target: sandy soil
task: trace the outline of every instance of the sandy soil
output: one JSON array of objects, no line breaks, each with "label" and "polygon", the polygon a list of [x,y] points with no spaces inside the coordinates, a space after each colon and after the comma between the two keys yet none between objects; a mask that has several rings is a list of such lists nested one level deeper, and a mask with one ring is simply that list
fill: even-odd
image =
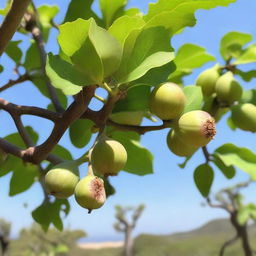
[{"label": "sandy soil", "polygon": [[94,249],[111,248],[115,248],[122,247],[123,245],[123,241],[116,241],[112,242],[111,241],[107,242],[101,242],[85,243],[79,243],[78,246],[83,249]]}]

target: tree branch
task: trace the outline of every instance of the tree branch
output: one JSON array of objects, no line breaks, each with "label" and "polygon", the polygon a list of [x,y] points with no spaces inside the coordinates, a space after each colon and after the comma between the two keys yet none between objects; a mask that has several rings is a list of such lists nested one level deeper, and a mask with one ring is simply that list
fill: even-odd
[{"label": "tree branch", "polygon": [[211,199],[208,197],[206,199],[209,206],[213,208],[221,208],[227,210],[229,210],[224,206],[226,205],[220,204],[216,204],[212,203]]},{"label": "tree branch", "polygon": [[223,256],[226,248],[235,242],[238,238],[237,234],[236,236],[229,240],[225,242],[221,248],[219,255],[219,256]]},{"label": "tree branch", "polygon": [[207,163],[212,160],[211,157],[211,155],[208,151],[207,147],[205,146],[203,146],[202,149],[203,153]]},{"label": "tree branch", "polygon": [[21,83],[25,81],[29,80],[29,76],[26,72],[26,74],[19,76],[19,78],[15,80],[10,80],[4,85],[0,87],[0,92],[1,92],[19,83]]},{"label": "tree branch", "polygon": [[2,24],[0,28],[0,39],[1,37],[0,44],[0,56],[1,56],[5,49],[8,43],[11,39],[16,31],[19,25],[30,2],[30,0],[13,0],[12,5]]},{"label": "tree branch", "polygon": [[54,122],[56,122],[60,119],[62,115],[46,109],[36,107],[28,106],[23,106],[14,104],[9,102],[2,98],[0,98],[0,109],[2,109],[6,111],[11,114],[26,115],[32,115],[40,117],[45,118]]},{"label": "tree branch", "polygon": [[[53,87],[46,74],[45,68],[46,62],[47,54],[45,50],[45,47],[43,38],[42,33],[38,24],[37,25],[37,20],[33,15],[26,13],[28,14],[25,14],[26,25],[26,29],[31,33],[35,41],[38,48],[41,61],[41,63],[44,79],[52,102],[57,112],[63,112],[63,109],[58,99],[58,97],[55,88]],[[37,15],[36,9],[34,9],[34,10]]]},{"label": "tree branch", "polygon": [[46,158],[61,138],[70,125],[76,120],[80,118],[80,117],[86,110],[93,96],[97,86],[92,85],[92,86],[83,87],[82,92],[81,90],[74,101],[70,106],[63,114],[60,120],[56,122],[52,131],[52,132],[48,138],[44,143],[40,145],[35,147],[31,147],[25,150],[23,158],[26,161],[38,164],[39,163]]}]

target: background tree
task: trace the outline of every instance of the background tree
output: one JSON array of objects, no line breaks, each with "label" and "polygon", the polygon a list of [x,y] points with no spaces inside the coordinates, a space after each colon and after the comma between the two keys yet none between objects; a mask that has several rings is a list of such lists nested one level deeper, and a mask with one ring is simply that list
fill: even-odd
[{"label": "background tree", "polygon": [[10,240],[11,224],[8,222],[2,219],[0,219],[0,237],[1,255],[3,256],[7,256],[7,253],[9,248]]},{"label": "background tree", "polygon": [[254,255],[254,251],[251,246],[249,237],[248,232],[248,224],[250,220],[256,222],[256,205],[252,203],[244,204],[244,198],[241,193],[241,189],[248,187],[252,181],[250,181],[238,184],[232,187],[223,189],[218,192],[215,197],[217,203],[213,203],[209,196],[207,199],[207,203],[214,208],[219,208],[225,210],[229,215],[230,221],[236,232],[236,235],[231,239],[224,243],[220,251],[219,255],[223,256],[226,248],[239,239],[242,240],[241,241],[245,256],[250,256]]},{"label": "background tree", "polygon": [[[133,256],[133,242],[132,233],[136,226],[137,222],[146,206],[140,204],[137,208],[133,207],[123,207],[119,205],[115,207],[116,211],[116,215],[115,216],[117,220],[117,221],[114,225],[114,227],[116,231],[124,233],[125,237],[124,250],[124,255],[127,256]],[[131,214],[130,219],[129,217],[129,213]]]},{"label": "background tree", "polygon": [[12,241],[11,250],[11,255],[20,255],[24,256],[29,255],[34,256],[32,255],[39,256],[61,256],[74,255],[78,249],[77,244],[77,240],[86,236],[85,232],[81,230],[73,230],[65,229],[61,232],[55,229],[51,228],[46,232],[43,231],[41,227],[37,224],[33,224],[31,227],[21,230],[18,240]]}]

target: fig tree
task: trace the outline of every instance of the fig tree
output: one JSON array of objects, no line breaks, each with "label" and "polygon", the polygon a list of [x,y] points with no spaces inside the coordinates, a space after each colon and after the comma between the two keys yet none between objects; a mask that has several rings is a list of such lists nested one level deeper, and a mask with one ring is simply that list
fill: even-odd
[{"label": "fig tree", "polygon": [[231,73],[230,71],[226,73],[219,78],[216,83],[215,89],[217,96],[218,100],[223,103],[230,105],[234,103],[236,101],[240,100],[243,91],[241,86],[240,85],[235,79],[232,72]]},{"label": "fig tree", "polygon": [[197,147],[200,147],[204,146],[210,142],[214,137],[216,133],[215,122],[213,117],[208,113],[204,111],[199,110],[195,110],[186,113],[182,115],[178,121],[178,133],[180,137],[181,140],[186,144]]},{"label": "fig tree", "polygon": [[167,144],[170,150],[175,154],[179,156],[189,156],[193,154],[198,148],[189,144],[185,144],[179,136],[177,132],[174,131],[176,130],[170,130],[170,131],[167,136]]},{"label": "fig tree", "polygon": [[106,195],[104,185],[104,183],[102,179],[93,175],[87,175],[87,176],[80,180],[76,186],[75,189],[75,198],[78,204],[84,208],[88,209],[89,213],[94,209],[98,209],[99,208],[104,204],[106,199]]},{"label": "fig tree", "polygon": [[181,88],[177,85],[173,83],[168,82],[166,83],[158,85],[160,86],[155,87],[153,91],[151,92],[149,104],[150,111],[158,117],[163,120],[169,120],[177,118],[181,115],[184,109],[186,99],[184,94]]},{"label": "fig tree", "polygon": [[250,103],[243,103],[245,104],[241,104],[233,106],[231,110],[231,117],[234,124],[239,128],[243,130],[248,131],[256,132],[256,106]]},{"label": "fig tree", "polygon": [[75,161],[66,161],[55,166],[49,171],[47,173],[45,177],[45,183],[47,191],[52,195],[56,196],[55,197],[60,199],[67,198],[73,194],[74,192],[75,187],[77,184],[79,180],[78,173],[78,169]]},{"label": "fig tree", "polygon": [[137,126],[141,124],[144,114],[144,112],[142,111],[129,111],[127,112],[121,112],[113,113],[110,115],[110,119],[115,122],[119,124],[132,125]]},{"label": "fig tree", "polygon": [[211,95],[215,92],[215,88],[216,82],[220,76],[217,68],[216,67],[212,67],[214,68],[207,69],[201,73],[198,77],[196,81],[196,85],[200,86],[202,90],[203,95],[206,97],[207,97]]},{"label": "fig tree", "polygon": [[114,140],[106,137],[102,137],[104,138],[100,138],[93,148],[90,155],[92,167],[94,172],[99,175],[109,176],[113,176],[117,175],[120,170],[125,166],[127,159],[127,153],[123,145],[117,141]]}]

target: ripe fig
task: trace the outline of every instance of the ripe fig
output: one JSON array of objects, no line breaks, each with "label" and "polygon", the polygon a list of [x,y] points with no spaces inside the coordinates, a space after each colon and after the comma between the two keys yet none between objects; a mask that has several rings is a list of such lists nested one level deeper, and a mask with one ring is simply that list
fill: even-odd
[{"label": "ripe fig", "polygon": [[232,72],[230,72],[230,71],[226,73],[219,78],[216,83],[215,90],[218,98],[220,102],[230,105],[234,103],[236,101],[240,100],[243,91],[241,86],[240,85],[235,79]]},{"label": "ripe fig", "polygon": [[110,119],[115,122],[119,124],[132,125],[136,126],[141,124],[144,114],[144,112],[142,111],[129,111],[127,112],[121,112],[113,113],[110,115]]},{"label": "ripe fig", "polygon": [[173,83],[168,82],[166,83],[158,85],[160,86],[155,87],[153,91],[151,92],[149,104],[150,111],[158,117],[163,120],[169,120],[177,118],[181,115],[184,109],[186,99],[184,94],[181,88],[177,85]]},{"label": "ripe fig", "polygon": [[92,167],[96,174],[100,175],[109,176],[113,176],[117,175],[120,170],[125,166],[127,159],[127,153],[123,145],[117,141],[114,140],[106,137],[102,137],[104,138],[100,138],[93,148],[90,155]]},{"label": "ripe fig", "polygon": [[52,195],[59,199],[67,198],[73,194],[76,186],[79,180],[78,173],[78,169],[75,161],[66,161],[55,166],[49,171],[47,173],[45,177],[45,183],[47,191]]},{"label": "ripe fig", "polygon": [[207,69],[201,73],[198,77],[196,81],[196,85],[201,86],[202,92],[205,97],[207,97],[211,95],[215,92],[215,88],[216,82],[220,76],[217,68],[216,67],[212,67],[214,68]]},{"label": "ripe fig", "polygon": [[98,209],[99,208],[105,203],[106,199],[106,195],[104,185],[104,183],[102,179],[93,175],[87,175],[87,176],[80,180],[76,186],[75,189],[75,198],[78,204],[84,208],[88,209],[89,213],[94,209]]},{"label": "ripe fig", "polygon": [[188,144],[185,144],[179,136],[174,130],[170,130],[170,131],[167,136],[167,144],[170,150],[175,154],[179,156],[189,156],[193,154],[193,153],[199,148]]},{"label": "ripe fig", "polygon": [[199,110],[195,110],[186,113],[181,116],[178,122],[178,133],[180,137],[181,140],[186,144],[197,147],[201,147],[204,146],[210,142],[214,137],[216,133],[215,122],[213,117],[208,113],[204,111]]},{"label": "ripe fig", "polygon": [[233,106],[231,110],[231,118],[234,124],[239,128],[246,131],[256,132],[256,106],[250,103],[243,103],[245,104],[241,104]]}]

